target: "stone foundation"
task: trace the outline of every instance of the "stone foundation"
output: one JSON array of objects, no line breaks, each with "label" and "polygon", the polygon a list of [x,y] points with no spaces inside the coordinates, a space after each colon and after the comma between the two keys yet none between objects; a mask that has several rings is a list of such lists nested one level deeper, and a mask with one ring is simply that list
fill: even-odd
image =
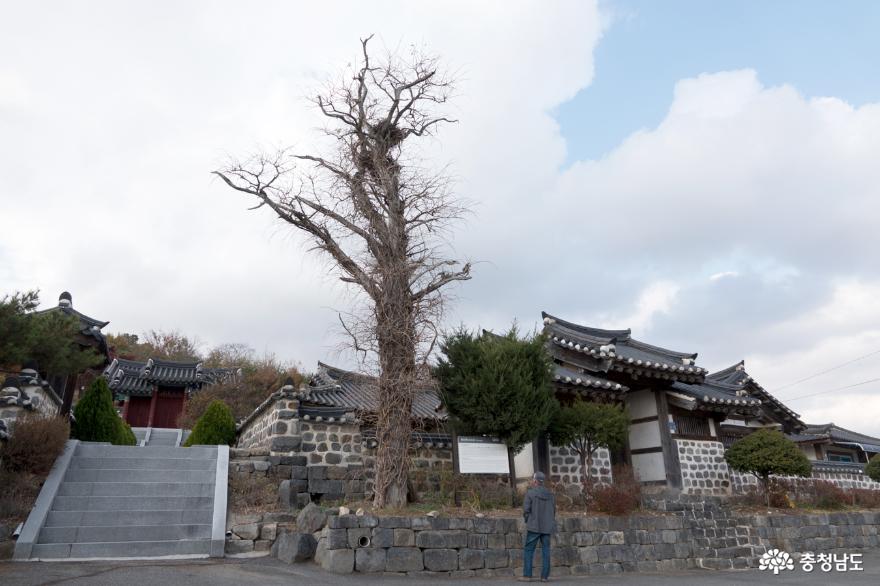
[{"label": "stone foundation", "polygon": [[724,455],[724,448],[722,442],[674,439],[678,452],[682,481],[682,491],[691,494],[699,494],[720,496],[730,494],[731,490],[730,474]]},{"label": "stone foundation", "polygon": [[261,514],[233,514],[227,515],[227,533],[225,551],[227,555],[243,554],[264,555],[269,555],[272,546],[278,535],[293,528],[295,516],[288,513],[263,513]]}]

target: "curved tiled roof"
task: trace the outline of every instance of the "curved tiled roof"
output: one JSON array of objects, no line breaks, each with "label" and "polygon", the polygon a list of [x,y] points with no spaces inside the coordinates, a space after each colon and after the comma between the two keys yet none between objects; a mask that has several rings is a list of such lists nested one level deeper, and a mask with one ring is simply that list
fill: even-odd
[{"label": "curved tiled roof", "polygon": [[592,395],[591,391],[601,391],[607,394],[622,394],[628,391],[628,387],[616,382],[607,380],[587,373],[582,373],[558,364],[554,365],[554,372],[553,379],[558,384],[563,384],[584,388],[578,394]]},{"label": "curved tiled roof", "polygon": [[[345,370],[319,362],[318,372],[310,382],[308,397],[302,401],[307,409],[309,403],[322,406],[343,408],[360,413],[376,413],[378,409],[378,388],[376,378],[366,375]],[[423,388],[416,391],[413,399],[412,412],[413,417],[419,419],[433,419],[444,420],[447,416],[441,405],[438,393],[433,388]]]},{"label": "curved tiled roof", "polygon": [[771,419],[779,420],[791,430],[801,430],[806,426],[800,419],[798,414],[788,407],[759,384],[745,370],[744,360],[729,367],[706,376],[706,381],[724,385],[743,390],[750,396],[759,398],[763,404],[764,410]]},{"label": "curved tiled roof", "polygon": [[605,362],[600,369],[606,372],[610,370],[637,376],[647,376],[673,381],[698,382],[702,381],[707,371],[695,364],[697,353],[680,352],[645,343],[631,337],[631,330],[607,330],[583,326],[566,321],[542,311],[545,332],[551,344],[551,352],[558,348],[578,353]]},{"label": "curved tiled roof", "polygon": [[203,368],[200,362],[180,362],[150,359],[145,362],[115,358],[103,373],[110,387],[114,392],[125,395],[150,395],[155,385],[188,388],[199,388],[204,385],[223,381],[235,375],[237,368]]}]

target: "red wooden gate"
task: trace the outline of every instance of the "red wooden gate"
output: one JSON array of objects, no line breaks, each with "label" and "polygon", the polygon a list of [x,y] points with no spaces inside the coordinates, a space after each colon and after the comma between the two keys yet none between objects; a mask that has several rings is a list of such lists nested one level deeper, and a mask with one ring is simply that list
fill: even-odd
[{"label": "red wooden gate", "polygon": [[177,421],[183,409],[184,399],[184,392],[180,391],[160,390],[158,392],[156,408],[153,418],[152,427],[157,428],[177,428]]},{"label": "red wooden gate", "polygon": [[147,396],[129,396],[128,405],[126,413],[126,421],[133,427],[147,427],[149,424],[151,397]]}]

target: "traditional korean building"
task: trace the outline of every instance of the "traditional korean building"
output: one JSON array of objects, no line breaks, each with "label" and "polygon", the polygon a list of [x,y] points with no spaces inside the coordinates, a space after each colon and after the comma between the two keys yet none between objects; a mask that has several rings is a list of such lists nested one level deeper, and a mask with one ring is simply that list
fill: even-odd
[{"label": "traditional korean building", "polygon": [[97,353],[104,358],[104,362],[84,372],[76,373],[58,373],[44,372],[40,373],[48,382],[62,401],[60,411],[63,415],[70,411],[77,390],[82,387],[81,381],[83,377],[95,376],[110,362],[107,342],[102,330],[110,322],[97,319],[80,312],[73,308],[72,295],[66,291],[60,294],[57,306],[36,313],[43,314],[57,313],[76,318],[79,322],[80,327],[74,342],[83,348],[91,348]]},{"label": "traditional korean building", "polygon": [[[622,404],[632,420],[627,448],[616,454],[599,453],[592,475],[604,480],[613,464],[630,463],[642,483],[681,488],[690,492],[723,494],[730,491],[730,480],[724,457],[723,441],[735,433],[746,433],[756,427],[775,425],[794,432],[803,426],[794,414],[751,379],[740,364],[713,374],[696,364],[698,353],[677,351],[649,344],[633,338],[630,330],[609,330],[583,326],[543,313],[544,331],[548,338],[548,347],[556,365],[555,386],[557,396],[563,404],[576,397]],[[561,482],[580,482],[580,471],[576,459],[566,448],[549,445],[546,440],[540,439],[533,444],[531,458],[535,467]],[[521,455],[517,466],[527,465],[528,456]]]},{"label": "traditional korean building", "polygon": [[792,434],[788,437],[796,442],[809,459],[815,462],[844,465],[865,464],[874,456],[880,452],[880,438],[864,435],[838,426],[832,423],[817,425],[807,425],[797,433]]},{"label": "traditional korean building", "polygon": [[200,362],[175,362],[150,358],[145,362],[120,359],[114,359],[104,372],[111,390],[118,400],[124,400],[123,419],[133,427],[176,428],[178,419],[183,410],[187,396],[205,386],[227,380],[236,376],[236,369],[226,368],[204,368]]}]

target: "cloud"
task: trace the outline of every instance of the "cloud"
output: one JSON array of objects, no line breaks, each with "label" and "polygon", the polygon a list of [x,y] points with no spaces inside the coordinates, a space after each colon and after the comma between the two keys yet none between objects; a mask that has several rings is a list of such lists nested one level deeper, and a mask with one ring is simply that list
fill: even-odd
[{"label": "cloud", "polygon": [[[226,156],[278,145],[310,148],[319,120],[302,100],[332,72],[357,58],[359,37],[376,31],[375,45],[393,49],[415,43],[441,55],[461,80],[451,114],[460,120],[425,147],[432,163],[452,165],[458,195],[475,202],[472,216],[449,235],[455,254],[477,261],[474,279],[457,288],[448,321],[503,330],[516,318],[527,329],[543,309],[576,322],[631,327],[637,339],[685,351],[699,351],[701,363],[717,369],[747,357],[749,369],[769,390],[880,346],[876,266],[880,209],[880,103],[854,107],[835,97],[805,97],[793,86],[764,86],[756,69],[709,73],[677,82],[667,114],[657,126],[634,133],[603,157],[563,167],[567,147],[550,112],[588,86],[593,76],[593,52],[609,19],[592,3],[349,3],[329,26],[325,7],[269,2],[244,10],[236,3],[152,3],[147,7],[109,2],[83,6],[17,4],[0,24],[0,51],[9,56],[0,72],[0,187],[4,224],[0,237],[0,272],[4,291],[40,287],[48,305],[62,289],[72,291],[76,308],[110,321],[112,332],[172,328],[197,335],[207,343],[245,342],[312,367],[318,359],[334,360],[339,337],[335,309],[349,307],[352,298],[296,235],[209,176]],[[866,386],[792,404],[810,419],[836,418],[836,423],[880,434],[865,414],[878,411],[875,387]],[[875,377],[878,362],[867,360],[787,391],[803,394]]]}]

